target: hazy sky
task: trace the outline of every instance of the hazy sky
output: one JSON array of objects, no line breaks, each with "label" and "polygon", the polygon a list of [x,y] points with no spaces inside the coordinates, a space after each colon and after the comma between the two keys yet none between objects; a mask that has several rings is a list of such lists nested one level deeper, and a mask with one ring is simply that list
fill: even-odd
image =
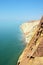
[{"label": "hazy sky", "polygon": [[21,21],[22,19],[22,21],[27,20],[36,19],[40,19],[40,18],[43,14],[43,0],[0,0],[0,21],[3,20],[17,20]]}]

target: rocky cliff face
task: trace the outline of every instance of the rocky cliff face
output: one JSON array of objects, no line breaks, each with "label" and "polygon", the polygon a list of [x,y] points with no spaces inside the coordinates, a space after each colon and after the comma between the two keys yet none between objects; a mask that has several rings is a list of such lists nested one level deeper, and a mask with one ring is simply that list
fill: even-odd
[{"label": "rocky cliff face", "polygon": [[[41,20],[38,20],[38,21],[28,22],[21,25],[21,28],[23,32],[24,33],[25,39],[26,41],[25,42],[27,43],[26,47],[21,55],[19,58],[17,65],[33,65],[36,64],[36,65],[43,65],[43,61],[40,61],[43,60],[43,58],[41,58],[41,57],[43,57],[43,16]],[[39,63],[39,62],[41,62]],[[40,58],[39,57],[40,57]],[[38,58],[39,58],[39,59]],[[40,60],[39,59],[40,59]]]},{"label": "rocky cliff face", "polygon": [[25,23],[24,22],[21,26],[21,29],[23,33],[25,38],[25,42],[28,43],[29,43],[35,33],[35,31],[37,27],[40,22],[40,20],[35,20],[37,21],[32,21]]}]

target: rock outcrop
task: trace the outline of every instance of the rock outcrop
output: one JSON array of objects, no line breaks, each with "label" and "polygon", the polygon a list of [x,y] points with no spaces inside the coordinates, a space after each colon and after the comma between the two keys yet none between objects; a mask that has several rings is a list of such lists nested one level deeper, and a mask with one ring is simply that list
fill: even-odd
[{"label": "rock outcrop", "polygon": [[24,34],[25,38],[25,42],[27,43],[26,47],[23,51],[23,52],[19,58],[17,64],[18,65],[43,65],[43,18],[42,16],[41,20],[29,22],[25,23],[21,25],[21,28]]}]

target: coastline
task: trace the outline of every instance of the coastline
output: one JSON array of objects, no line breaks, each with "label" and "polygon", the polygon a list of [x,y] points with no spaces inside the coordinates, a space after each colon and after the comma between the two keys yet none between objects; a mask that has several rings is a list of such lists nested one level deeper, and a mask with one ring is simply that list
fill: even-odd
[{"label": "coastline", "polygon": [[[26,38],[29,38],[26,42],[27,44],[24,50],[23,50],[23,53],[20,56],[18,60],[18,64],[17,65],[21,64],[20,65],[33,65],[30,62],[28,58],[28,56],[29,54],[28,54],[28,51],[30,54],[31,50],[28,49],[30,48],[31,44],[29,44],[33,42],[34,37],[37,32],[39,28],[38,28],[38,25],[39,25],[40,21],[38,23],[35,23],[35,25],[33,24],[34,26],[32,26],[30,25],[30,28],[26,26],[29,26],[29,24],[32,24],[30,23],[28,24],[28,23],[25,25],[25,23],[22,25],[22,28],[21,28],[24,34],[25,37],[25,40],[26,40]],[[41,41],[43,40],[43,37],[39,37],[39,39],[38,38],[37,45],[39,45],[39,42],[41,43]],[[36,60],[34,59],[36,63],[37,57]],[[41,59],[43,59],[42,57]],[[31,22],[34,23],[34,22]],[[30,38],[29,35],[30,35]],[[39,60],[38,61],[39,62]],[[27,28],[27,29],[26,28]],[[38,47],[38,46],[37,46]],[[35,47],[34,48],[35,48]],[[41,61],[41,60],[40,60]],[[33,62],[33,61],[32,62]]]}]

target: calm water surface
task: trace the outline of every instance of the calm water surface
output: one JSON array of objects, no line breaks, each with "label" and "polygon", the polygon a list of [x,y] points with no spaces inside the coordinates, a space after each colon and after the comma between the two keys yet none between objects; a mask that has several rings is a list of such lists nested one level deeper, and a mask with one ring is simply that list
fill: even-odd
[{"label": "calm water surface", "polygon": [[0,24],[0,65],[16,65],[18,58],[22,52],[25,46],[26,45],[22,42],[21,33],[19,27],[21,23],[22,22],[14,21],[1,21]]}]

